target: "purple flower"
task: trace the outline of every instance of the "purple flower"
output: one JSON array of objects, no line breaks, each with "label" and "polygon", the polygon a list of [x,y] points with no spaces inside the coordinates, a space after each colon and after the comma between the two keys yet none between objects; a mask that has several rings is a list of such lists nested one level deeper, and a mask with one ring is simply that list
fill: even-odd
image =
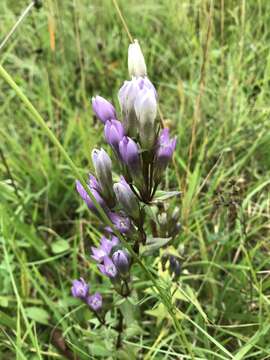
[{"label": "purple flower", "polygon": [[121,250],[117,250],[117,251],[113,253],[112,260],[117,269],[120,274],[125,275],[129,272],[130,264],[129,254],[125,251]]},{"label": "purple flower", "polygon": [[93,110],[98,118],[105,124],[108,120],[114,119],[116,118],[116,114],[115,109],[112,104],[102,97],[101,96],[97,96],[92,98],[92,106]]},{"label": "purple flower", "polygon": [[121,141],[125,134],[125,131],[123,126],[121,122],[117,120],[110,120],[108,121],[107,121],[104,128],[104,132],[105,138],[108,144],[110,144],[115,150],[118,154],[119,148],[119,142]]},{"label": "purple flower", "polygon": [[119,240],[116,236],[112,236],[112,237],[111,241],[104,236],[101,239],[101,243],[99,247],[98,248],[92,247],[91,248],[92,254],[92,258],[98,262],[102,262],[104,258],[105,257],[110,255],[112,248],[118,245],[119,244]]},{"label": "purple flower", "polygon": [[117,276],[118,275],[116,267],[112,261],[107,255],[103,260],[103,264],[99,264],[98,267],[102,274],[106,275],[107,276],[112,279],[115,279]]},{"label": "purple flower", "polygon": [[[110,212],[108,215],[110,219],[114,225],[117,230],[122,233],[126,233],[130,230],[131,226],[131,223],[129,218],[121,214],[121,215],[116,213]],[[108,232],[113,230],[107,227]]]},{"label": "purple flower", "polygon": [[176,137],[172,139],[170,139],[169,134],[169,128],[165,128],[161,131],[161,135],[159,136],[156,153],[156,165],[159,170],[164,170],[168,164],[171,159],[176,146]]},{"label": "purple flower", "polygon": [[136,177],[140,175],[141,165],[139,151],[138,145],[130,138],[125,136],[120,142],[119,145],[119,150],[122,161],[128,166],[131,174]]},{"label": "purple flower", "polygon": [[102,190],[102,194],[108,202],[108,204],[112,207],[114,206],[115,202],[115,198],[113,190],[112,175],[112,164],[111,160],[109,156],[105,151],[104,149],[99,150],[95,148],[92,152],[92,159],[97,177]]},{"label": "purple flower", "polygon": [[102,297],[100,293],[96,292],[96,293],[87,297],[86,301],[89,306],[92,310],[96,312],[100,310],[101,310],[102,306]]},{"label": "purple flower", "polygon": [[121,177],[121,181],[115,184],[114,185],[113,187],[117,200],[121,205],[123,209],[127,214],[135,219],[139,219],[140,215],[140,209],[139,204],[137,198],[124,178],[125,177]]},{"label": "purple flower", "polygon": [[[98,213],[98,211],[95,206],[94,203],[82,185],[79,180],[76,180],[76,189],[79,194],[84,201],[87,205],[89,209],[96,213]],[[107,206],[106,206],[105,202],[96,189],[92,188],[91,189],[89,185],[89,188],[93,196],[99,205],[105,210],[107,210]]]},{"label": "purple flower", "polygon": [[77,298],[84,299],[85,299],[88,294],[89,290],[89,286],[88,286],[83,278],[78,279],[80,280],[75,280],[72,282],[72,286],[71,290],[72,296]]}]

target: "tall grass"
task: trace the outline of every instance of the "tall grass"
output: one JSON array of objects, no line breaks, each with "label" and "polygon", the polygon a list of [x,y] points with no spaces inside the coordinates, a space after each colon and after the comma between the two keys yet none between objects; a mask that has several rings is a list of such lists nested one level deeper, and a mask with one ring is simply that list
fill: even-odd
[{"label": "tall grass", "polygon": [[[127,322],[122,349],[115,349],[116,331],[99,327],[86,308],[81,308],[70,296],[70,281],[81,274],[95,284],[98,276],[89,256],[89,248],[99,237],[97,220],[91,217],[79,201],[74,190],[74,177],[67,159],[71,159],[80,175],[85,176],[89,168],[90,148],[102,139],[102,129],[93,117],[89,103],[90,96],[102,93],[117,104],[117,90],[126,76],[126,51],[129,39],[113,1],[61,1],[46,0],[40,10],[32,10],[0,53],[0,61],[18,87],[10,87],[3,77],[0,81],[1,150],[0,215],[1,230],[0,285],[0,359],[38,359],[71,358],[75,352],[82,359],[139,359],[169,359],[186,358],[207,359],[266,359],[270,358],[269,335],[269,173],[270,160],[269,107],[269,42],[270,4],[267,0],[249,1],[176,1],[117,1],[132,36],[140,39],[149,69],[149,76],[158,89],[161,112],[165,122],[179,138],[174,164],[168,172],[164,182],[182,191],[181,206],[182,230],[178,238],[179,251],[183,259],[183,272],[173,308],[162,298],[169,290],[156,260],[155,268],[162,297],[151,288],[151,280],[137,281],[136,288],[149,287],[140,303],[122,303]],[[3,38],[29,2],[3,0],[0,4],[0,33]],[[19,94],[24,94],[45,121],[46,131],[31,119],[31,108],[26,108]],[[110,287],[104,279],[95,286],[112,299]],[[113,324],[118,314],[112,309],[108,320]],[[46,134],[54,134],[60,143],[51,142]],[[178,332],[174,330],[170,312],[174,319]]]}]

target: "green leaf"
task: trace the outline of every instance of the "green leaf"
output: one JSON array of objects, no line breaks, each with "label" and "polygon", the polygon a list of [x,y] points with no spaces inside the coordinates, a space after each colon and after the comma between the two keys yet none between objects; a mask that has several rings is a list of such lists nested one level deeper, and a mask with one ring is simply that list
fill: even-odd
[{"label": "green leaf", "polygon": [[54,241],[51,247],[52,247],[52,252],[55,254],[57,254],[68,250],[70,247],[69,243],[65,240],[64,239],[60,239],[55,242]]},{"label": "green leaf", "polygon": [[166,191],[158,190],[156,193],[154,198],[152,202],[158,202],[167,200],[173,197],[179,196],[182,193],[178,191]]},{"label": "green leaf", "polygon": [[49,321],[49,315],[47,311],[42,308],[36,307],[29,307],[25,309],[25,310],[27,317],[39,323],[43,324],[48,325]]},{"label": "green leaf", "polygon": [[154,252],[158,250],[162,247],[168,244],[172,238],[173,237],[165,238],[159,238],[147,237],[146,244],[143,248],[142,246],[142,255],[144,256],[148,255],[152,255]]},{"label": "green leaf", "polygon": [[16,330],[16,322],[14,318],[12,318],[4,312],[0,311],[0,323],[1,325],[9,327],[11,329]]}]

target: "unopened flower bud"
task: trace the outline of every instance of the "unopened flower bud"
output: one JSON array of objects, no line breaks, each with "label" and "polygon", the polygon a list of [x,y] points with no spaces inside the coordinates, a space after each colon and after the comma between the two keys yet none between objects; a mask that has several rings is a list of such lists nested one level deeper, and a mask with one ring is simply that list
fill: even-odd
[{"label": "unopened flower bud", "polygon": [[129,45],[128,54],[128,67],[130,76],[140,77],[141,76],[143,77],[147,75],[147,71],[145,62],[144,57],[139,44],[137,40],[133,40],[135,42]]},{"label": "unopened flower bud", "polygon": [[156,153],[156,165],[157,171],[159,174],[157,175],[161,175],[161,171],[165,169],[171,159],[176,146],[176,138],[170,139],[169,134],[169,128],[165,128],[161,131],[161,135],[159,136]]},{"label": "unopened flower bud", "polygon": [[138,201],[136,196],[131,189],[129,185],[123,177],[121,177],[121,181],[113,185],[114,190],[117,200],[121,205],[123,209],[127,214],[135,219],[139,219],[140,215],[140,209]]},{"label": "unopened flower bud", "polygon": [[145,88],[139,92],[136,99],[135,104],[135,110],[138,121],[140,139],[142,147],[145,149],[151,149],[155,143],[156,135],[156,125],[157,107],[157,103],[155,94],[153,90]]},{"label": "unopened flower bud", "polygon": [[89,290],[89,286],[88,286],[83,278],[78,279],[80,280],[75,280],[72,282],[72,286],[71,290],[72,296],[77,298],[84,299],[85,299],[88,294]]},{"label": "unopened flower bud", "polygon": [[96,293],[87,297],[86,301],[89,306],[92,310],[96,312],[101,310],[102,306],[102,297],[100,293],[96,292]]},{"label": "unopened flower bud", "polygon": [[101,122],[105,124],[108,120],[114,119],[116,118],[116,114],[115,109],[111,103],[102,97],[101,96],[97,96],[92,98],[92,106],[93,110],[98,118],[102,121]]},{"label": "unopened flower bud", "polygon": [[129,254],[125,251],[121,250],[117,250],[117,251],[113,253],[112,260],[118,271],[121,275],[125,275],[129,272],[130,264]]},{"label": "unopened flower bud", "polygon": [[104,149],[99,150],[95,149],[92,152],[92,158],[95,169],[96,174],[100,184],[101,185],[102,193],[108,202],[108,204],[112,207],[115,203],[115,199],[113,191],[112,174],[112,164],[111,160],[109,156],[105,151]]},{"label": "unopened flower bud", "polygon": [[[90,197],[87,192],[82,185],[79,180],[76,180],[76,189],[79,194],[86,204],[90,210],[97,214],[99,212],[98,211],[94,203]],[[108,209],[104,200],[96,189],[92,188],[89,185],[89,188],[93,196],[98,204],[106,211],[108,210]]]},{"label": "unopened flower bud", "polygon": [[121,122],[117,120],[110,120],[108,121],[107,121],[104,128],[104,132],[105,138],[108,144],[110,144],[117,153],[119,153],[119,143],[125,135],[125,131],[123,126]]},{"label": "unopened flower bud", "polygon": [[121,157],[122,160],[128,167],[132,176],[138,177],[141,173],[141,164],[138,145],[130,138],[125,136],[120,142],[119,145],[119,150]]}]

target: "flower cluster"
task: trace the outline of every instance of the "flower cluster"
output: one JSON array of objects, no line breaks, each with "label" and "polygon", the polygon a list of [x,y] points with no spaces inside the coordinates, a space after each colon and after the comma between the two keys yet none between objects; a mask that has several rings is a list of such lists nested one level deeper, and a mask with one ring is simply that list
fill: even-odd
[{"label": "flower cluster", "polygon": [[109,277],[112,281],[116,281],[122,276],[126,276],[129,270],[130,261],[128,252],[124,250],[118,249],[117,248],[119,244],[119,239],[115,236],[113,234],[111,240],[103,236],[101,240],[100,246],[97,248],[93,247],[91,248],[92,252],[92,258],[98,263],[98,267],[101,273]]},{"label": "flower cluster", "polygon": [[100,311],[102,307],[102,297],[100,293],[96,292],[95,294],[91,295],[89,293],[89,286],[88,286],[83,278],[78,279],[80,280],[74,280],[72,285],[71,292],[73,297],[78,298],[82,300],[87,304],[89,305],[90,309],[96,312]]},{"label": "flower cluster", "polygon": [[[145,206],[151,205],[162,176],[172,157],[176,146],[176,138],[170,138],[169,128],[160,129],[158,118],[158,98],[156,89],[147,76],[145,61],[137,40],[129,46],[128,66],[131,80],[125,81],[118,94],[121,111],[121,117],[117,114],[113,105],[101,96],[97,96],[92,99],[92,107],[95,114],[104,126],[104,138],[111,148],[115,158],[120,166],[122,173],[119,177],[118,181],[114,181],[112,173],[112,161],[109,155],[103,148],[92,150],[92,160],[96,175],[90,174],[88,181],[88,192],[78,180],[76,184],[76,189],[91,211],[99,216],[98,210],[88,194],[89,190],[96,201],[102,208],[112,223],[111,227],[103,226],[104,235],[101,239],[99,247],[91,247],[92,256],[102,274],[108,277],[115,288],[122,296],[128,296],[131,291],[128,284],[130,277],[130,270],[133,260],[131,256],[116,236],[119,231],[126,240],[132,244],[134,251],[139,254],[141,244],[145,244],[147,237],[144,227],[146,223]],[[76,280],[77,292],[72,292],[74,296],[85,299],[85,296],[76,296],[81,292],[88,292],[82,280]]]}]

